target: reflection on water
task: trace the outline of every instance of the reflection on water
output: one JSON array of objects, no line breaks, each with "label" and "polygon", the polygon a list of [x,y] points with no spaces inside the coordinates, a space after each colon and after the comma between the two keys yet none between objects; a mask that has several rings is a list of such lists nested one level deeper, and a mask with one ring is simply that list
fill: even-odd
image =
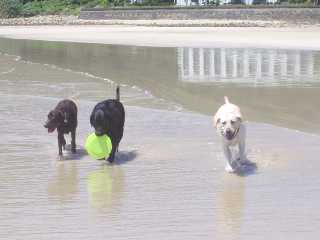
[{"label": "reflection on water", "polygon": [[206,82],[217,83],[226,83],[249,84],[252,86],[261,85],[265,86],[280,85],[286,86],[296,84],[302,86],[311,82],[319,83],[320,65],[315,65],[315,59],[319,54],[311,51],[295,50],[256,49],[245,49],[219,48],[215,49],[193,48],[177,48],[178,75],[180,81],[198,83]]},{"label": "reflection on water", "polygon": [[102,169],[90,172],[87,178],[87,190],[88,192],[90,205],[95,208],[102,209],[108,209],[114,207],[120,203],[120,197],[123,190],[124,182],[124,176],[123,171],[120,167],[114,166],[103,166]]},{"label": "reflection on water", "polygon": [[53,177],[49,180],[48,189],[48,194],[49,198],[63,202],[67,202],[71,199],[77,194],[79,186],[78,172],[76,163],[72,162],[69,164],[62,162],[57,162],[56,165],[56,172]]},{"label": "reflection on water", "polygon": [[227,235],[231,239],[236,239],[240,236],[241,230],[241,223],[243,222],[243,218],[245,206],[245,179],[241,177],[241,178],[231,175],[224,175],[222,179],[222,189],[218,196],[218,205],[222,207],[217,210],[217,216],[218,234],[220,234],[220,237]]},{"label": "reflection on water", "polygon": [[[179,110],[184,109],[209,115],[213,114],[223,101],[223,96],[228,95],[230,100],[240,105],[245,119],[250,121],[270,123],[276,125],[316,133],[320,133],[318,126],[320,119],[320,111],[315,111],[318,107],[320,89],[320,51],[259,49],[216,48],[212,49],[190,48],[159,48],[76,43],[67,43],[21,40],[0,39],[0,52],[12,54],[15,60],[10,62],[1,59],[0,74],[1,79],[9,82],[2,86],[12,93],[16,90],[9,85],[14,81],[20,83],[22,74],[25,87],[30,89],[39,88],[45,96],[56,96],[63,92],[66,96],[70,95],[79,99],[98,100],[114,96],[114,83],[121,84],[122,88],[122,100],[128,105],[134,105],[173,110]],[[50,69],[50,74],[45,74],[44,70]],[[23,65],[23,61],[27,61],[28,65]],[[39,70],[35,75],[34,68]]]}]

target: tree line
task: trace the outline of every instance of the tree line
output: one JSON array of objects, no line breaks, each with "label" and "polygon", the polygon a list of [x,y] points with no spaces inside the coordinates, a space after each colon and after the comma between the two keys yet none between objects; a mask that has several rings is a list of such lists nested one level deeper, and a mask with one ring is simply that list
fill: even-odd
[{"label": "tree line", "polygon": [[[159,6],[174,5],[176,0],[143,0],[130,5],[130,0],[0,0],[0,18],[5,18],[23,16],[48,15],[58,14],[71,15],[78,15],[81,8],[101,8],[116,7],[143,6]],[[318,0],[278,0],[282,2],[285,1],[289,3],[296,4],[311,4],[313,3],[318,4]],[[217,4],[219,0],[208,0],[208,4]]]}]

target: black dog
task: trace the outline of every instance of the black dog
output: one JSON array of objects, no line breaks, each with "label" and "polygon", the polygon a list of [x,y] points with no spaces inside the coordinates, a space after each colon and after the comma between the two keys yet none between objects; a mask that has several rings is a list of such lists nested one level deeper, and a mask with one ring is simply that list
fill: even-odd
[{"label": "black dog", "polygon": [[125,119],[125,113],[124,108],[120,100],[120,91],[118,86],[116,92],[116,99],[111,99],[103,101],[97,104],[94,108],[92,112],[90,117],[90,121],[91,125],[95,128],[95,135],[100,136],[106,134],[111,138],[112,144],[112,151],[108,159],[109,163],[114,161],[115,153],[118,149],[118,146],[123,136],[124,125]]},{"label": "black dog", "polygon": [[76,104],[72,101],[67,99],[59,102],[55,109],[49,112],[47,121],[44,126],[48,131],[50,133],[57,129],[58,135],[58,145],[60,158],[62,155],[62,147],[65,149],[66,142],[63,134],[67,134],[71,132],[71,149],[72,153],[76,153],[76,143],[75,139],[77,124],[77,108]]}]

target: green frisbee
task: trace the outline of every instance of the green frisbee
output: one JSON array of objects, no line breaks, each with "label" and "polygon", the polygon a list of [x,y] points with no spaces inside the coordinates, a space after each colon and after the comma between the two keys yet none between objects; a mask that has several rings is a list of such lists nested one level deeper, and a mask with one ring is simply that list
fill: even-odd
[{"label": "green frisbee", "polygon": [[110,154],[112,150],[112,143],[110,138],[107,135],[97,136],[94,132],[87,137],[85,145],[85,148],[88,153],[93,159],[100,160],[107,158]]}]

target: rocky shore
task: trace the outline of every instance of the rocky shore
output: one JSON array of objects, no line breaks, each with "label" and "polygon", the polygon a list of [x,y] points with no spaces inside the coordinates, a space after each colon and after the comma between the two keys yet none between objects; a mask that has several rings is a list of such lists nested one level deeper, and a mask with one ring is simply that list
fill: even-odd
[{"label": "rocky shore", "polygon": [[107,20],[86,20],[80,19],[76,16],[69,16],[51,15],[49,16],[39,16],[24,18],[20,18],[0,19],[0,25],[5,26],[24,26],[47,25],[112,25],[135,26],[144,26],[167,27],[286,27],[292,25],[284,21],[241,20],[213,19],[185,20],[162,19],[152,20],[119,20],[115,19]]}]

